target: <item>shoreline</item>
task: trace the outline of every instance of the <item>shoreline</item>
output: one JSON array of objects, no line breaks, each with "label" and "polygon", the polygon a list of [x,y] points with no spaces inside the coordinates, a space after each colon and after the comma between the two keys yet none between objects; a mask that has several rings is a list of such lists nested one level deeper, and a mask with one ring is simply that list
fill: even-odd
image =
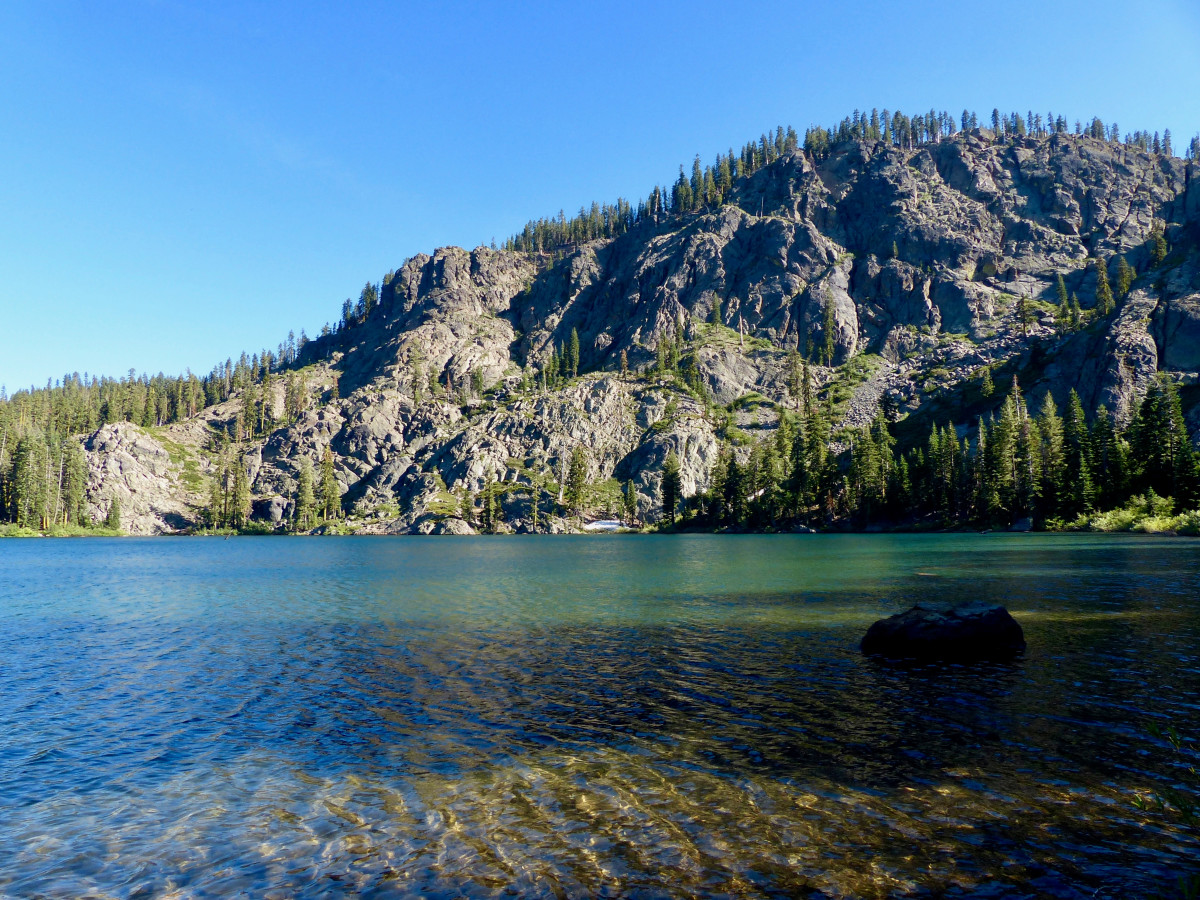
[{"label": "shoreline", "polygon": [[1156,531],[1126,529],[1118,530],[1053,530],[893,529],[837,529],[798,531],[628,530],[614,531],[576,531],[553,533],[506,532],[461,534],[457,533],[403,533],[357,532],[316,534],[284,531],[260,531],[221,533],[188,532],[143,534],[98,530],[91,532],[54,533],[24,530],[18,533],[0,531],[0,539],[107,539],[118,538],[141,539],[234,538],[296,538],[300,539],[345,538],[537,538],[674,537],[697,536],[730,537],[799,537],[866,536],[876,537],[974,535],[979,537],[998,536],[1100,536],[1161,537],[1198,539],[1200,535],[1168,530]]}]

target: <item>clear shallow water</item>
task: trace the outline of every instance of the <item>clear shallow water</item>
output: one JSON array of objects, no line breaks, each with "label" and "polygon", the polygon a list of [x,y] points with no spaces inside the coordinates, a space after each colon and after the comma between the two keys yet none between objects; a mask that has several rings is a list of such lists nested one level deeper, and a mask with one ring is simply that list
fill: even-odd
[{"label": "clear shallow water", "polygon": [[[1181,539],[960,535],[530,538],[8,540],[0,549],[0,896],[502,896],[847,896],[1127,897],[1167,890],[1180,874],[1200,871],[1200,838],[1130,804],[1134,791],[1175,780],[1177,758],[1144,731],[1149,723],[1200,724],[1200,544]],[[1025,627],[1030,651],[1015,664],[897,669],[862,659],[856,643],[869,622],[919,599],[987,599],[1006,603]]]}]

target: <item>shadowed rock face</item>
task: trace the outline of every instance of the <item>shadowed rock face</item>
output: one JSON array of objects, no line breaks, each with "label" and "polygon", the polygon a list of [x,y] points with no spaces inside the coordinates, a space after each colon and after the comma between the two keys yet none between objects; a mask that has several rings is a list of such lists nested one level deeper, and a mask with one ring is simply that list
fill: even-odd
[{"label": "shadowed rock face", "polygon": [[[973,388],[986,364],[1006,379],[1017,373],[1032,411],[1050,394],[1061,409],[1074,388],[1088,411],[1102,404],[1123,423],[1160,369],[1184,384],[1200,383],[1200,182],[1194,164],[1072,134],[995,143],[980,130],[911,151],[872,142],[843,142],[822,160],[792,151],[738,184],[729,203],[718,209],[641,224],[618,238],[581,245],[559,258],[486,249],[443,248],[411,258],[382,288],[380,304],[365,321],[304,347],[310,401],[301,416],[242,449],[256,498],[294,497],[302,458],[316,466],[328,447],[347,511],[400,510],[372,526],[390,532],[446,530],[451,492],[479,491],[489,477],[514,485],[534,473],[558,475],[576,445],[588,450],[590,481],[633,481],[641,517],[656,517],[661,463],[671,449],[680,457],[685,493],[705,486],[723,433],[701,403],[670,381],[621,377],[622,355],[634,371],[653,362],[659,337],[681,338],[710,399],[725,405],[755,392],[775,404],[788,404],[786,353],[831,346],[834,366],[812,366],[817,388],[840,382],[851,393],[835,426],[867,425],[886,394],[917,435],[949,422],[967,426],[997,410],[1005,391],[984,403]],[[1049,313],[1059,275],[1086,311],[1095,305],[1097,278],[1091,257],[1113,260],[1120,253],[1140,274],[1113,314],[1073,333],[1059,334]],[[580,339],[580,376],[558,391],[522,391],[521,375],[567,344],[574,330]],[[201,476],[212,471],[207,434],[238,416],[239,396],[168,433],[194,453]],[[115,478],[132,494],[130,478],[97,452],[91,501],[101,514]],[[1165,266],[1150,272],[1151,234],[1162,226],[1172,251]],[[776,418],[738,413],[737,427],[764,437]],[[138,508],[137,527],[164,530],[167,518]],[[486,400],[460,396],[474,376],[492,392]],[[862,376],[850,383],[842,364],[865,356]],[[1020,296],[1035,308],[1024,324],[1017,317]],[[454,393],[431,395],[430,378]],[[160,484],[164,498],[193,502]]]},{"label": "shadowed rock face", "polygon": [[941,659],[962,661],[1010,658],[1024,652],[1026,645],[1021,627],[1002,606],[961,606],[946,610],[929,609],[918,605],[903,613],[875,622],[862,640],[860,647],[864,654],[900,659]]}]

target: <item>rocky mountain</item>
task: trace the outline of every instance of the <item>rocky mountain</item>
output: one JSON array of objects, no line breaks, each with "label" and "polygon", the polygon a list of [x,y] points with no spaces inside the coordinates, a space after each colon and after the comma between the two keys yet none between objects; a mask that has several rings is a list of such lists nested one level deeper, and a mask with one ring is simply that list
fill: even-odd
[{"label": "rocky mountain", "polygon": [[[999,139],[974,129],[909,151],[875,141],[842,141],[819,157],[794,149],[736,183],[724,206],[692,214],[648,217],[617,238],[578,245],[553,255],[449,247],[412,258],[383,286],[378,303],[362,321],[306,344],[297,365],[305,383],[301,412],[238,450],[261,519],[286,517],[297,492],[302,459],[317,467],[329,447],[350,529],[386,533],[468,531],[460,515],[462,494],[500,481],[506,527],[528,529],[530,484],[554,496],[574,447],[583,447],[598,513],[616,502],[616,482],[634,482],[641,516],[656,518],[661,467],[670,449],[680,456],[684,493],[703,487],[722,441],[769,434],[791,398],[787,376],[789,351],[829,363],[811,367],[820,390],[834,405],[839,427],[867,424],[885,395],[898,411],[900,439],[917,439],[935,423],[965,426],[1000,403],[976,388],[984,366],[1000,383],[1016,374],[1032,401],[1050,391],[1061,404],[1074,388],[1090,410],[1102,404],[1123,421],[1157,372],[1168,371],[1181,386],[1193,430],[1200,357],[1200,182],[1195,163],[1089,137],[1065,134]],[[140,534],[182,530],[199,524],[216,458],[216,436],[237,422],[242,401],[236,396],[181,424],[149,431],[127,424],[107,426],[87,440],[93,515],[102,518],[112,497],[119,498],[127,528]],[[1098,258],[1112,271],[1120,255],[1139,273],[1110,315],[1085,316],[1098,303]],[[572,332],[579,337],[579,374],[556,389],[545,389],[535,374],[570,345]],[[695,366],[703,392],[651,371],[664,342]],[[1058,276],[1084,309],[1085,323],[1068,329],[1056,317]],[[276,421],[284,419],[283,386],[277,379],[267,401]],[[1157,231],[1166,239],[1168,257],[1154,265]]]}]

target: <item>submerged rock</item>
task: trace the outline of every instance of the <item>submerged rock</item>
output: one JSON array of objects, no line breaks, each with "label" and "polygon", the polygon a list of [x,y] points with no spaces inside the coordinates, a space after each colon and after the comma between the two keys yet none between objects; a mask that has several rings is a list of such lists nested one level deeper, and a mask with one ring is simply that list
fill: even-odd
[{"label": "submerged rock", "polygon": [[863,653],[894,658],[972,660],[1010,658],[1024,651],[1026,645],[1021,627],[1004,607],[983,605],[954,607],[950,609],[931,609],[918,604],[905,612],[874,622],[860,644]]}]

